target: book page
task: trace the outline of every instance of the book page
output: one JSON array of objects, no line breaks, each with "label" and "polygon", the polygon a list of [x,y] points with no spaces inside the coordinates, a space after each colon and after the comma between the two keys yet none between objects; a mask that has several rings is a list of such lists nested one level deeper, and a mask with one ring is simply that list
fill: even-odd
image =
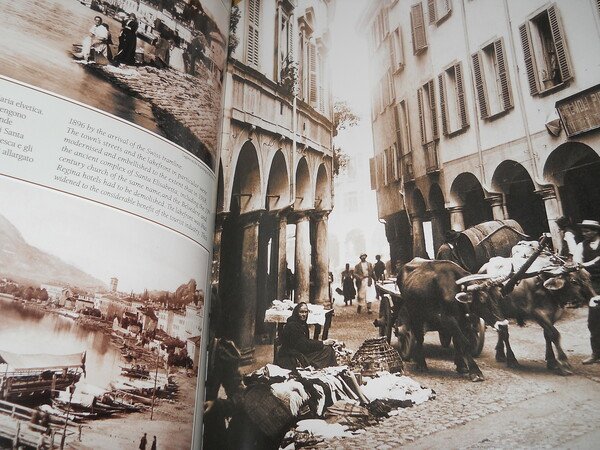
[{"label": "book page", "polygon": [[0,407],[19,412],[4,420],[0,440],[47,448],[191,448],[205,299],[208,294],[214,218],[215,164],[219,157],[219,137],[229,7],[220,0],[205,0],[186,3],[118,0],[96,1],[50,0],[42,3],[27,0],[0,4],[0,198],[0,324]]}]

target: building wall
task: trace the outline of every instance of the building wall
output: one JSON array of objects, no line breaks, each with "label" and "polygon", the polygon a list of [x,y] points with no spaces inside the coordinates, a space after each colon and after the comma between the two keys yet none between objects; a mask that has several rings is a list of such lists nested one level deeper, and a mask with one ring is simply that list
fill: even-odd
[{"label": "building wall", "polygon": [[[550,175],[548,159],[560,145],[582,143],[600,154],[600,133],[596,130],[569,139],[564,130],[556,137],[546,130],[546,123],[557,117],[555,102],[597,85],[600,78],[600,61],[595,55],[600,54],[600,11],[596,2],[583,0],[575,1],[561,0],[551,3],[541,0],[530,0],[518,2],[489,0],[450,0],[450,13],[436,23],[430,23],[429,2],[398,1],[374,2],[366,11],[361,27],[367,30],[374,56],[371,86],[374,92],[373,125],[375,162],[385,150],[397,143],[394,106],[404,99],[408,107],[412,163],[415,179],[383,180],[387,160],[375,170],[378,180],[373,180],[377,187],[379,217],[386,218],[405,210],[413,215],[420,206],[414,203],[417,190],[425,202],[425,210],[429,213],[433,207],[429,197],[433,184],[440,185],[446,208],[460,205],[462,200],[457,190],[457,177],[472,173],[488,198],[502,192],[502,165],[511,160],[525,169],[537,192],[546,191],[543,195],[549,230],[555,232],[553,221],[563,210],[561,195],[553,201],[547,190],[558,192],[563,189],[557,175]],[[532,20],[553,5],[556,11],[572,78],[553,89],[537,95],[531,95],[520,28],[523,23],[530,22],[532,43],[537,35]],[[502,40],[511,104],[506,110],[482,119],[478,87],[472,56],[498,39]],[[438,76],[457,63],[461,64],[468,127],[447,136],[442,133],[442,118]],[[427,173],[426,148],[422,145],[417,90],[430,80],[434,80],[436,117],[440,136],[434,140],[439,164],[438,170]],[[397,28],[401,31],[403,66],[392,74],[392,99],[382,112],[376,101],[380,77],[392,66],[388,44]],[[410,8],[418,3],[422,4],[427,48],[414,55]],[[371,31],[380,14],[387,17],[388,33],[379,47],[374,44]],[[495,209],[495,217],[501,215],[501,209]],[[506,200],[503,200],[504,216],[506,217]],[[491,86],[497,85],[488,77]],[[537,42],[533,47],[542,48]]]}]

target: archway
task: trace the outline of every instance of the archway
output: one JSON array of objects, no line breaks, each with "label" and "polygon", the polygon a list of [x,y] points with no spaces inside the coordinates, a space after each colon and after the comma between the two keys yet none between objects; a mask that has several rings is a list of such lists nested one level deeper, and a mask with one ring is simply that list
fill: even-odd
[{"label": "archway", "polygon": [[448,211],[445,208],[445,203],[444,196],[440,187],[438,184],[432,184],[429,193],[429,199],[431,223],[434,254],[430,256],[434,257],[438,249],[445,241],[445,233],[450,227],[450,220]]},{"label": "archway", "polygon": [[318,169],[317,173],[315,193],[315,204],[314,206],[315,210],[320,210],[329,211],[332,207],[331,186],[325,165],[326,164],[321,164]]},{"label": "archway", "polygon": [[535,193],[535,186],[528,172],[520,163],[510,160],[505,160],[496,169],[492,178],[492,187],[496,190],[504,194],[506,206],[509,218],[516,220],[522,227],[525,233],[536,239],[549,230],[544,204],[541,196]]},{"label": "archway", "polygon": [[557,147],[549,156],[544,167],[544,177],[558,186],[561,201],[564,214],[579,222],[584,219],[600,220],[600,214],[600,174],[600,156],[590,147],[580,142],[568,142]]},{"label": "archway", "polygon": [[219,287],[219,291],[222,302],[221,321],[227,324],[225,335],[236,342],[242,353],[245,362],[252,361],[254,349],[254,333],[256,317],[257,289],[257,282],[258,220],[259,212],[262,208],[261,182],[259,162],[257,152],[252,142],[248,141],[241,148],[235,169],[229,208],[230,212],[223,224]]},{"label": "archway", "polygon": [[485,199],[485,195],[482,187],[478,179],[471,173],[460,173],[453,182],[451,188],[451,196],[456,205],[464,207],[462,212],[465,228],[475,225],[482,222],[492,220],[493,218],[491,207]]},{"label": "archway", "polygon": [[295,235],[295,255],[294,262],[296,284],[295,299],[298,302],[302,301],[309,302],[311,299],[311,271],[311,263],[313,259],[310,218],[307,214],[314,206],[313,193],[310,174],[307,161],[305,157],[299,160],[296,170],[296,195],[294,203],[294,209],[296,214],[295,221],[296,226]]}]

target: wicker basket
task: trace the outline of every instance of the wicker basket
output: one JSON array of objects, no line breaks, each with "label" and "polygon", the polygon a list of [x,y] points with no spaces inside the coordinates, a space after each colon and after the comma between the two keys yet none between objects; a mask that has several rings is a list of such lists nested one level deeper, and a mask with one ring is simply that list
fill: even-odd
[{"label": "wicker basket", "polygon": [[387,371],[391,373],[399,372],[403,373],[403,362],[397,350],[395,349],[387,342],[385,337],[381,337],[365,340],[352,359],[350,366],[353,370],[360,372],[362,376],[373,376],[379,371]]},{"label": "wicker basket", "polygon": [[273,439],[281,439],[284,435],[294,423],[295,418],[285,403],[273,394],[269,385],[265,384],[256,384],[249,387],[244,394],[243,401],[244,408],[250,419],[260,430]]}]

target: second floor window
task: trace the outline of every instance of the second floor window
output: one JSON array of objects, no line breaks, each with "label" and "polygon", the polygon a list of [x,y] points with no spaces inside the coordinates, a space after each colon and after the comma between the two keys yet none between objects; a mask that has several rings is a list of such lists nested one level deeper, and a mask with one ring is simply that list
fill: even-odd
[{"label": "second floor window", "polygon": [[425,25],[422,5],[420,2],[410,7],[412,8],[410,13],[412,33],[413,50],[414,54],[419,54],[427,48],[427,41],[425,31]]},{"label": "second floor window", "polygon": [[573,77],[568,55],[564,34],[556,6],[552,5],[546,10],[520,26],[519,29],[526,69],[531,95],[536,95],[563,84]]},{"label": "second floor window", "polygon": [[421,135],[421,140],[422,144],[426,144],[439,138],[436,110],[435,96],[434,83],[432,79],[417,90],[417,98],[419,110],[419,115]]},{"label": "second floor window", "polygon": [[450,0],[428,0],[429,24],[439,23],[448,17],[451,11]]},{"label": "second floor window", "polygon": [[447,136],[464,129],[468,126],[468,119],[466,107],[462,67],[461,63],[457,63],[445,70],[438,78],[438,84],[442,124],[442,133]]},{"label": "second floor window", "polygon": [[258,68],[259,66],[259,39],[260,17],[260,0],[248,0],[247,4],[248,8],[247,19],[248,24],[247,31],[246,56],[246,63],[251,66]]},{"label": "second floor window", "polygon": [[480,117],[484,119],[493,117],[505,112],[513,107],[513,102],[509,74],[507,68],[506,57],[502,38],[498,39],[485,46],[478,52],[472,55],[473,69],[478,103],[479,105]]}]

